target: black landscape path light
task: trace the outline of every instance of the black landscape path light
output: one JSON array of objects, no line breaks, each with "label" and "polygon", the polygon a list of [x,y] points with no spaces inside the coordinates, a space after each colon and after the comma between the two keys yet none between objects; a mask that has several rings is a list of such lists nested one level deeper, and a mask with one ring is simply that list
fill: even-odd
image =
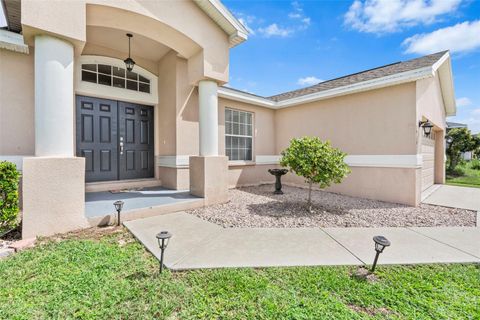
[{"label": "black landscape path light", "polygon": [[114,203],[115,210],[117,211],[117,226],[120,226],[120,214],[124,204],[124,202],[120,200],[116,201]]},{"label": "black landscape path light", "polygon": [[425,136],[429,137],[431,133],[432,129],[434,125],[428,120],[424,121],[419,121],[419,127],[422,127],[424,132]]},{"label": "black landscape path light", "polygon": [[281,177],[281,176],[285,175],[288,171],[287,169],[269,169],[268,172],[276,177],[275,188],[274,194],[283,194],[282,190]]},{"label": "black landscape path light", "polygon": [[375,248],[376,254],[371,271],[373,273],[375,269],[380,253],[382,253],[386,246],[387,247],[391,245],[391,244],[389,240],[383,236],[375,236],[374,235],[373,240],[375,243]]},{"label": "black landscape path light", "polygon": [[156,236],[160,250],[161,250],[160,263],[160,273],[162,273],[163,269],[164,252],[168,245],[169,241],[172,236],[172,235],[170,232],[166,231],[161,231],[161,232],[156,235]]}]

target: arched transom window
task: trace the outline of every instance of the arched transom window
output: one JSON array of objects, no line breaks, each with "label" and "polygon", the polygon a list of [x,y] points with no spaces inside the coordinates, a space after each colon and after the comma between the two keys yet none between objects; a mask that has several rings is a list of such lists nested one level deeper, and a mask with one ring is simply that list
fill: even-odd
[{"label": "arched transom window", "polygon": [[124,68],[103,64],[83,63],[81,67],[82,71],[82,81],[90,82],[113,87],[148,93],[150,93],[151,80],[133,71],[129,71]]},{"label": "arched transom window", "polygon": [[85,55],[79,57],[76,63],[76,77],[75,90],[77,94],[124,101],[146,104],[158,104],[158,77],[153,73],[135,64],[133,71],[127,71],[123,61],[119,59],[103,56]]}]

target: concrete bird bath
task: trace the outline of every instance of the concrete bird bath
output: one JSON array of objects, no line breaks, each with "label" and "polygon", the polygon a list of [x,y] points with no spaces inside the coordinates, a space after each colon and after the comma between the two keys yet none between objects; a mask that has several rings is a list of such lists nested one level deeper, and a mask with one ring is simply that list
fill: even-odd
[{"label": "concrete bird bath", "polygon": [[268,172],[276,177],[275,188],[274,194],[283,194],[282,190],[281,177],[281,176],[285,175],[288,171],[287,169],[269,169]]}]

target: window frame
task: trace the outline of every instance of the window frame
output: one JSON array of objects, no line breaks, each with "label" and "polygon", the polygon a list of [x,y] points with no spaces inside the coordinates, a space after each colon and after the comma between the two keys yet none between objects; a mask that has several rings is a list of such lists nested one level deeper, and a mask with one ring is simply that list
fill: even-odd
[{"label": "window frame", "polygon": [[[255,160],[255,112],[244,110],[237,108],[224,106],[224,128],[225,126],[224,134],[224,150],[225,154],[228,158],[229,165],[241,165],[245,164],[246,165],[255,163],[254,158]],[[251,140],[251,159],[245,160],[230,160],[227,154],[227,137],[231,137],[250,138]],[[251,135],[231,134],[227,134],[227,111],[237,112],[249,114],[251,115]],[[242,124],[241,121],[237,123]]]},{"label": "window frame", "polygon": [[[126,83],[128,79],[126,73],[125,82],[125,87],[117,87],[113,86],[113,81],[114,73],[112,68],[112,75],[111,85],[99,84],[97,78],[97,83],[85,81],[82,80],[82,71],[89,71],[83,70],[82,65],[89,64],[99,65],[100,64],[118,68],[126,69],[123,60],[104,56],[83,55],[75,60],[75,94],[98,97],[101,98],[118,100],[142,104],[153,105],[157,105],[159,100],[158,93],[158,76],[139,66],[135,65],[133,72],[137,73],[137,83],[144,83],[139,79],[142,77],[150,80],[150,93],[140,91],[130,90],[126,88]],[[97,68],[97,71],[90,73],[99,74]]]}]

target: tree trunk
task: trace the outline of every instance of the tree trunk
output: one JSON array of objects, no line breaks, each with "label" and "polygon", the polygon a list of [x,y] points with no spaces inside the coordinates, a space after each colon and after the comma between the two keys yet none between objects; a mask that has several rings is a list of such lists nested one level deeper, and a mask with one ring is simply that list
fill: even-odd
[{"label": "tree trunk", "polygon": [[307,200],[308,209],[311,214],[312,211],[312,206],[311,197],[312,187],[312,183],[310,180],[309,184],[308,201]]}]

